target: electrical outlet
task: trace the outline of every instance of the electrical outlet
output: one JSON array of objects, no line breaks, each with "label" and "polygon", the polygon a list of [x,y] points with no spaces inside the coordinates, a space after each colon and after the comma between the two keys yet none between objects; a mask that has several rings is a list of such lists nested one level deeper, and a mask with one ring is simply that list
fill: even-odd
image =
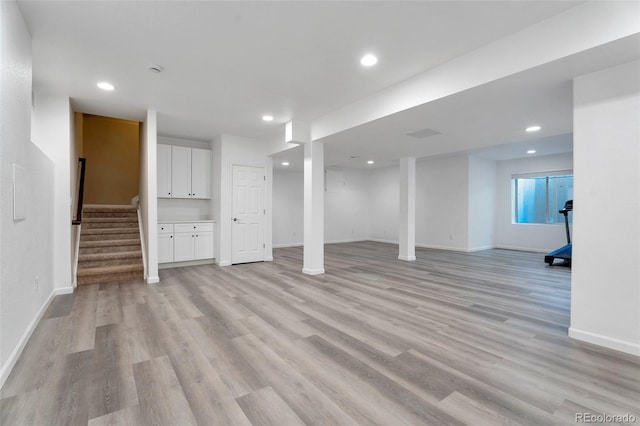
[{"label": "electrical outlet", "polygon": [[36,275],[34,280],[35,286],[35,292],[37,292],[39,288],[39,277],[37,276]]}]

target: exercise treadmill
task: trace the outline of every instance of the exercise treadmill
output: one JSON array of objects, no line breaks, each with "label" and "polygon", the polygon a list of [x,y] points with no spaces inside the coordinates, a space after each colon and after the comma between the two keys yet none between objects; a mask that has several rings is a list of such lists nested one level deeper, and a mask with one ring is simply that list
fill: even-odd
[{"label": "exercise treadmill", "polygon": [[568,213],[573,210],[573,200],[568,200],[565,204],[564,208],[558,211],[564,215],[565,225],[566,230],[567,244],[562,247],[550,252],[545,255],[544,261],[549,265],[553,265],[555,259],[560,259],[565,260],[565,264],[570,265],[572,256],[572,245],[569,226]]}]

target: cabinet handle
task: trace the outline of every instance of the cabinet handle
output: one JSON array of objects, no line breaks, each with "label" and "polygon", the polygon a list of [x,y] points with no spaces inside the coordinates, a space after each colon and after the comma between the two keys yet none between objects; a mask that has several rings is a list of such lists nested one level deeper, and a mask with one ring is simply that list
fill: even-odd
[{"label": "cabinet handle", "polygon": [[170,238],[173,238],[173,235],[171,235]]},{"label": "cabinet handle", "polygon": [[170,191],[168,194],[169,195],[171,195]]},{"label": "cabinet handle", "polygon": [[197,237],[198,237],[197,233],[196,236]]}]

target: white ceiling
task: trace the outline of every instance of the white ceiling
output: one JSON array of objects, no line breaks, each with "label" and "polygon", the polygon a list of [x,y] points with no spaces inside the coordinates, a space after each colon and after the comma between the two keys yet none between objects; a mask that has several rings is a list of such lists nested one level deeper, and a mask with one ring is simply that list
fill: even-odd
[{"label": "white ceiling", "polygon": [[[18,2],[33,37],[34,89],[69,95],[76,111],[141,120],[146,109],[157,109],[159,134],[203,140],[225,133],[271,141],[283,139],[284,123],[292,119],[309,121],[582,3],[578,1],[352,1],[246,2],[188,1],[23,1]],[[640,35],[611,43],[326,137],[325,160],[327,167],[381,167],[394,164],[403,156],[423,157],[459,152],[473,152],[497,160],[526,156],[526,149],[536,149],[538,155],[572,151],[572,80],[575,76],[640,58]],[[297,148],[275,155],[277,169],[285,159],[292,163],[289,169],[302,169],[302,148]],[[377,66],[363,69],[358,60],[365,52],[373,52],[380,58]],[[405,134],[429,127],[441,133],[423,140]],[[101,92],[95,84],[103,79],[117,86],[114,92]],[[538,134],[525,134],[523,128],[536,123],[544,127]],[[161,64],[165,71],[157,75],[146,69],[153,64]],[[268,113],[276,117],[272,123],[263,123],[261,116]],[[376,160],[374,166],[366,165],[368,159]]]},{"label": "white ceiling", "polygon": [[[18,2],[33,37],[34,83],[36,90],[54,91],[71,97],[76,111],[140,120],[147,108],[157,109],[159,116],[159,133],[205,140],[225,132],[269,141],[282,136],[282,123],[291,119],[310,120],[472,50],[575,6],[581,2],[546,1],[522,2],[489,1],[369,2],[306,1],[302,2],[132,1],[22,1]],[[360,66],[359,59],[367,51],[379,56],[379,65],[368,70]],[[98,80],[106,80],[117,86],[114,92],[101,92],[95,86]],[[158,63],[166,69],[162,74],[152,74],[146,67]],[[260,118],[265,112],[275,116],[274,123],[264,124]]]}]

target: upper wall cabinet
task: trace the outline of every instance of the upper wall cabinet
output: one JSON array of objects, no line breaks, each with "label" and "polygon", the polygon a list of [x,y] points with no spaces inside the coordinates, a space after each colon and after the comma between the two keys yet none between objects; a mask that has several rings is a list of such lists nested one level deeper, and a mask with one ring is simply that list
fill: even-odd
[{"label": "upper wall cabinet", "polygon": [[211,198],[211,163],[212,159],[210,150],[166,145],[157,145],[158,160],[157,167],[158,198],[183,198],[206,199]]}]

